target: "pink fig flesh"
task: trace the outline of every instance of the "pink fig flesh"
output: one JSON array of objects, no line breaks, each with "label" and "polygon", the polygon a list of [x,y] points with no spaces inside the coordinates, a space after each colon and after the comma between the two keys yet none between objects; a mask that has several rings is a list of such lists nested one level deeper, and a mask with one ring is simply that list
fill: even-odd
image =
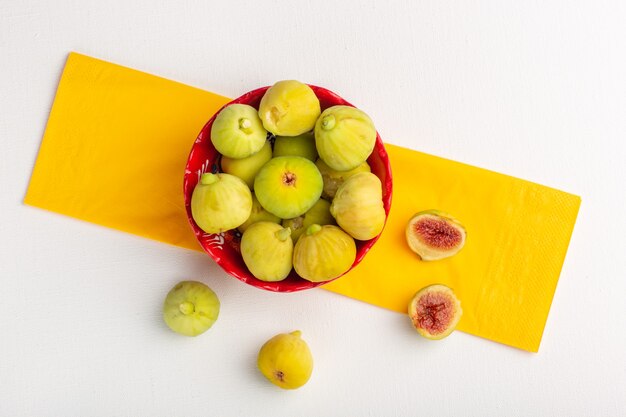
[{"label": "pink fig flesh", "polygon": [[466,236],[466,231],[462,224],[451,216],[447,214],[434,210],[429,210],[415,214],[409,221],[406,228],[406,236],[407,242],[411,250],[417,254],[423,261],[431,261],[446,258],[454,255],[460,251],[465,244]]},{"label": "pink fig flesh", "polygon": [[429,339],[436,340],[444,338],[454,330],[462,315],[462,310],[459,301],[454,293],[449,287],[440,284],[436,284],[424,288],[417,292],[409,304],[408,313],[414,328],[423,336]]}]

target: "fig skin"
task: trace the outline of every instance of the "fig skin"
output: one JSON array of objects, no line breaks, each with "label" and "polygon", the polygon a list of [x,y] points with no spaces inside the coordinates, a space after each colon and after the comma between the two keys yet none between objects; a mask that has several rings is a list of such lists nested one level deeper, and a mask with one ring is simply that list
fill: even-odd
[{"label": "fig skin", "polygon": [[323,225],[313,224],[307,228],[306,232],[302,234],[296,243],[293,256],[293,266],[300,277],[312,282],[324,282],[338,277],[349,271],[356,258],[356,245],[353,238],[338,227],[333,225]]},{"label": "fig skin", "polygon": [[266,141],[267,136],[267,132],[263,126],[254,107],[244,104],[231,104],[221,110],[214,120],[211,130],[211,141],[218,152],[227,157],[236,159],[245,158],[260,151]]},{"label": "fig skin", "polygon": [[215,174],[205,173],[201,177],[192,194],[191,201],[191,210],[194,221],[205,233],[218,233],[236,228],[245,222],[250,215],[252,208],[252,198],[250,190],[243,180],[233,175],[222,173]]},{"label": "fig skin", "polygon": [[367,162],[365,161],[354,169],[347,171],[338,171],[331,168],[320,158],[318,158],[315,163],[322,175],[324,184],[323,188],[322,197],[329,200],[333,199],[339,186],[348,178],[359,172],[371,172],[371,168]]},{"label": "fig skin", "polygon": [[405,231],[406,239],[410,249],[414,252],[424,261],[431,261],[438,260],[450,257],[458,253],[464,246],[467,235],[465,228],[459,221],[449,214],[436,210],[426,210],[416,214],[409,220]]},{"label": "fig skin", "polygon": [[417,292],[410,302],[408,308],[408,314],[412,324],[416,331],[425,338],[432,340],[439,340],[445,338],[454,331],[462,315],[462,310],[460,302],[452,290],[447,286],[440,284],[435,284],[426,287]]},{"label": "fig skin", "polygon": [[350,177],[339,187],[331,205],[330,211],[340,227],[357,240],[368,240],[374,238],[382,232],[386,221],[386,215],[382,200],[382,186],[378,177],[370,172],[361,172]]},{"label": "fig skin", "polygon": [[301,332],[297,330],[290,333],[277,335],[268,340],[260,349],[257,359],[257,365],[262,374],[272,383],[283,389],[296,389],[307,383],[313,371],[313,358],[307,343],[301,337]]},{"label": "fig skin", "polygon": [[262,221],[250,225],[242,235],[240,247],[244,262],[250,271],[257,279],[268,282],[282,281],[288,276],[292,268],[293,252],[293,243],[290,237],[291,230],[275,223]]},{"label": "fig skin", "polygon": [[274,144],[273,153],[273,157],[284,156],[300,156],[315,162],[318,157],[318,154],[316,149],[315,140],[312,132],[307,132],[305,133],[294,137],[282,136],[276,136]]},{"label": "fig skin", "polygon": [[320,116],[316,123],[314,131],[317,150],[320,157],[330,168],[340,171],[346,171],[354,169],[367,160],[374,148],[377,134],[373,123],[367,114],[356,108],[342,105],[338,105],[326,109]]},{"label": "fig skin", "polygon": [[321,112],[319,100],[311,88],[307,85],[295,80],[285,80],[277,82],[266,91],[260,102],[258,114],[266,130],[276,135],[283,136],[296,136],[312,130]]},{"label": "fig skin", "polygon": [[282,219],[295,218],[305,213],[319,200],[323,187],[323,180],[315,164],[308,159],[296,156],[281,156],[272,159],[264,165],[255,178],[254,188],[257,198],[264,209]]},{"label": "fig skin", "polygon": [[237,229],[242,233],[251,225],[258,222],[263,221],[271,222],[273,223],[280,224],[282,219],[266,211],[260,204],[254,193],[253,192],[252,197],[253,203],[251,213],[248,219],[241,225]]},{"label": "fig skin", "polygon": [[335,220],[330,213],[330,202],[320,198],[311,209],[310,209],[304,214],[295,218],[282,220],[283,227],[289,227],[292,231],[291,236],[294,243],[297,242],[298,238],[303,234],[310,225],[315,224],[324,225],[331,224],[335,224]]},{"label": "fig skin", "polygon": [[272,157],[272,149],[269,141],[265,141],[265,143],[259,151],[245,158],[240,158],[238,159],[222,156],[221,161],[221,167],[224,172],[238,177],[245,181],[250,189],[252,190],[254,186],[254,180],[257,174],[266,162],[267,163]]},{"label": "fig skin", "polygon": [[169,291],[164,301],[163,308],[163,319],[170,329],[182,335],[194,337],[203,333],[209,329],[215,322],[219,316],[220,306],[220,302],[216,294],[207,286],[201,282],[193,281],[181,281]]}]

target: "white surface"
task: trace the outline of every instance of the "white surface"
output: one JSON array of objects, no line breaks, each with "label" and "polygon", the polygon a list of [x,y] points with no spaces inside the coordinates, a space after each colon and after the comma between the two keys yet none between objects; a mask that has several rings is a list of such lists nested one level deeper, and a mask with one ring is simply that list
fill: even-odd
[{"label": "white surface", "polygon": [[[0,416],[403,416],[428,415],[521,416],[626,416],[625,198],[626,80],[626,4],[622,1],[363,1],[243,2],[67,1],[63,2],[0,0],[0,289]],[[228,277],[205,256],[24,206],[22,202],[66,54],[73,50],[231,96],[287,77],[332,88],[371,114],[386,141],[524,178],[581,195],[583,202],[539,353],[530,354],[458,332],[440,343],[428,343],[413,332],[405,317],[321,290],[289,295],[262,292]],[[300,328],[315,355],[316,367],[311,381],[299,391],[284,392],[265,382],[255,368],[256,350],[274,333]],[[181,279],[200,279],[215,289],[222,301],[221,317],[211,331],[193,340],[169,332],[159,317],[162,300],[169,288]]]}]

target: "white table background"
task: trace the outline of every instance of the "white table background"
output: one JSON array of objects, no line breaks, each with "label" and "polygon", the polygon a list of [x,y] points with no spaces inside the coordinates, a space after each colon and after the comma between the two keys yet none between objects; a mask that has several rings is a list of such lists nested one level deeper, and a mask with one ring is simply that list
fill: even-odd
[{"label": "white table background", "polygon": [[[490,416],[626,416],[626,220],[625,153],[626,125],[626,3],[622,1],[337,1],[192,1],[184,2],[128,1],[0,1],[0,416],[415,416],[419,415]],[[385,141],[516,176],[581,195],[583,201],[538,355],[531,354],[458,332],[440,343],[425,341],[412,330],[406,317],[319,289],[290,295],[263,292],[229,277],[202,254],[154,242],[23,205],[23,199],[64,62],[69,51],[77,51],[230,96],[288,77],[331,88],[371,114]],[[301,328],[317,360],[311,381],[299,391],[282,391],[267,383],[255,368],[257,350],[270,335]],[[161,321],[161,303],[169,288],[183,278],[201,280],[214,288],[222,303],[220,318],[210,331],[195,339],[173,334]]]}]

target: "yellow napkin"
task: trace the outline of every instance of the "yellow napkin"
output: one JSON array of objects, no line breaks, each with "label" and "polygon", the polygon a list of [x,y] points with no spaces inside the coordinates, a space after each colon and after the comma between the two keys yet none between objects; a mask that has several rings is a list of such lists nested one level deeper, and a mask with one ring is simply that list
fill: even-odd
[{"label": "yellow napkin", "polygon": [[59,84],[25,200],[26,204],[36,206],[91,222],[187,248],[200,250],[194,235],[190,231],[182,197],[182,177],[192,144],[206,121],[230,99],[165,79],[75,53],[70,53]]},{"label": "yellow napkin", "polygon": [[[529,351],[537,351],[580,203],[579,197],[508,176],[391,145],[386,145],[392,165],[394,184],[392,210],[383,236],[356,269],[323,288],[379,306],[404,313],[409,300],[419,288],[432,283],[444,283],[454,288],[462,303],[464,315],[459,325],[460,330]],[[182,194],[182,176],[191,145],[206,121],[230,99],[174,82],[72,52],[67,59],[24,203],[95,223],[187,248],[200,250],[186,218]],[[404,243],[404,227],[413,213],[426,209],[438,209],[451,213],[464,224],[468,232],[466,247],[454,257],[436,262],[420,262]]]}]

